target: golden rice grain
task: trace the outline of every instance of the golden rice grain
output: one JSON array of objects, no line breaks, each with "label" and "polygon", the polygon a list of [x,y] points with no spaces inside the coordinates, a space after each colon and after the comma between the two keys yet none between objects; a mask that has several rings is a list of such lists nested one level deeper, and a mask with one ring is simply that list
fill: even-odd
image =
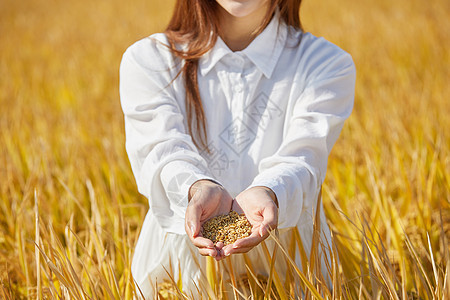
[{"label": "golden rice grain", "polygon": [[209,239],[215,243],[220,241],[224,243],[225,245],[234,243],[236,240],[247,237],[251,234],[252,227],[244,215],[240,215],[233,211],[227,215],[223,215],[214,217],[207,221],[203,225],[203,236],[208,239]]}]

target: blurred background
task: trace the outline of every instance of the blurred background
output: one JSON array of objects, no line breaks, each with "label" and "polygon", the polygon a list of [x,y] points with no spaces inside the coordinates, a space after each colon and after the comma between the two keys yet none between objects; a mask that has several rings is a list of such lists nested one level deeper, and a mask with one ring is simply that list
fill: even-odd
[{"label": "blurred background", "polygon": [[[115,0],[73,1],[51,0],[0,0],[0,294],[4,298],[68,295],[75,298],[98,293],[100,298],[130,298],[135,293],[129,267],[133,247],[148,206],[146,200],[138,194],[125,151],[123,121],[118,92],[118,71],[122,53],[132,43],[153,33],[163,31],[169,19],[174,0],[148,0],[119,1]],[[393,286],[428,300],[435,291],[444,291],[444,277],[449,282],[448,241],[450,237],[450,98],[450,1],[400,0],[395,1],[343,0],[305,0],[300,15],[305,29],[338,45],[353,56],[357,70],[355,108],[331,154],[324,192],[324,205],[341,259],[343,281],[357,289],[361,284],[369,295],[380,287],[369,280],[369,273],[383,285],[381,271],[372,270],[365,254],[363,227],[372,231],[370,247],[384,250],[377,259],[382,263],[384,255],[389,259]],[[78,296],[68,286],[81,291]],[[413,255],[409,243],[414,247]]]}]

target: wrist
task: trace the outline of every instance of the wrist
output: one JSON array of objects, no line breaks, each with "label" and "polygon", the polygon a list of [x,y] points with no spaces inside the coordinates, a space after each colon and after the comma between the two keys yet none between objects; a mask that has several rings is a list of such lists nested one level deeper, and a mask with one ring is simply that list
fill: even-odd
[{"label": "wrist", "polygon": [[275,193],[271,188],[264,186],[257,186],[253,188],[258,188],[265,191],[266,194],[270,197],[277,207],[278,208],[279,206],[277,197]]},{"label": "wrist", "polygon": [[201,179],[196,181],[190,186],[190,187],[188,191],[188,202],[190,201],[197,191],[201,189],[203,185],[204,187],[205,185],[218,186],[222,186],[221,184],[211,179]]}]

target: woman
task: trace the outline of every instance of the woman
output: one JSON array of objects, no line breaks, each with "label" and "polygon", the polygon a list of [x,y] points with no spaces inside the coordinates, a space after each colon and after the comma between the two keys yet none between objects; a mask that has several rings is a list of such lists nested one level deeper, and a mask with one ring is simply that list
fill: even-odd
[{"label": "woman", "polygon": [[[173,15],[166,32],[138,41],[125,52],[121,65],[120,96],[125,117],[126,147],[139,191],[149,199],[149,209],[134,254],[132,270],[136,282],[146,297],[152,297],[156,283],[168,279],[168,273],[183,280],[183,289],[193,292],[202,282],[205,261],[201,256],[211,256],[219,260],[229,255],[235,272],[246,272],[240,253],[251,251],[249,255],[259,273],[267,272],[260,244],[274,227],[280,230],[282,243],[286,243],[290,236],[282,233],[289,228],[298,227],[307,254],[311,247],[314,217],[325,175],[328,155],[352,109],[354,94],[355,70],[351,57],[333,44],[302,31],[299,16],[300,0],[178,0]],[[215,244],[201,235],[201,223],[214,216],[224,214],[232,210],[244,213],[253,227],[251,236],[237,241],[232,245]],[[329,244],[330,233],[321,209],[320,224],[324,244]],[[325,272],[325,254],[321,266]]]}]

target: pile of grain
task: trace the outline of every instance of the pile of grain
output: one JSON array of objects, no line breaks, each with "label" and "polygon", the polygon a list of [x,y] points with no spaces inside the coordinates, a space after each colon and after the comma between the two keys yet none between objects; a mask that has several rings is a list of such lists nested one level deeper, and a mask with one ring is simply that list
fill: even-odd
[{"label": "pile of grain", "polygon": [[215,243],[220,241],[224,243],[225,245],[234,243],[237,240],[242,238],[247,237],[251,234],[252,227],[244,215],[240,215],[233,211],[226,215],[217,216],[211,219],[204,223],[203,228],[203,236],[209,239]]}]

